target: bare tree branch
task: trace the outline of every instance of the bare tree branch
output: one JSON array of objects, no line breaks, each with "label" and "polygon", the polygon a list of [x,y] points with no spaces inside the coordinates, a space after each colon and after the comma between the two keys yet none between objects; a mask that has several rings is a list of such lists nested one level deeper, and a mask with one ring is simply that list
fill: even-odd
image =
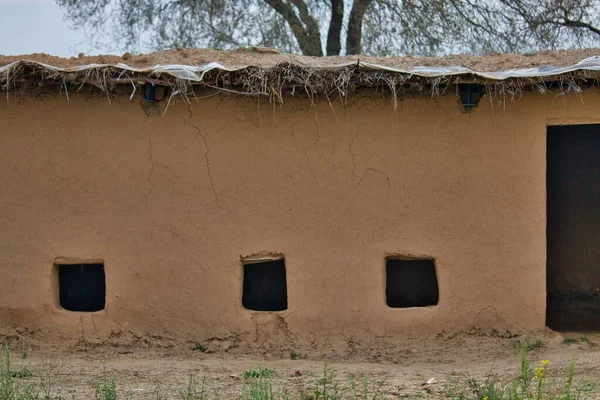
[{"label": "bare tree branch", "polygon": [[556,49],[568,47],[600,47],[600,0],[55,0],[73,26],[83,27],[97,52],[104,40],[106,45],[103,50],[116,51],[160,50],[175,47],[209,47],[226,49],[240,46],[259,45],[316,56],[322,56],[324,46],[328,55],[347,54],[366,53],[376,55],[402,54],[433,55],[463,52],[482,54],[493,52],[520,52],[541,49]]},{"label": "bare tree branch", "polygon": [[331,16],[327,38],[327,55],[336,55],[340,54],[341,48],[341,33],[343,21],[344,11],[344,0],[331,0]]},{"label": "bare tree branch", "polygon": [[346,50],[347,54],[361,54],[362,25],[364,16],[369,6],[373,0],[354,0],[349,19],[348,26],[348,30],[346,42]]},{"label": "bare tree branch", "polygon": [[[306,55],[319,56],[323,55],[318,33],[318,26],[312,17],[308,13],[305,3],[301,0],[292,0],[294,4],[300,9],[300,14],[304,17],[301,21],[295,13],[292,7],[282,0],[263,0],[282,16],[287,21],[295,36],[302,51]],[[302,22],[306,24],[306,29],[305,27]]]}]

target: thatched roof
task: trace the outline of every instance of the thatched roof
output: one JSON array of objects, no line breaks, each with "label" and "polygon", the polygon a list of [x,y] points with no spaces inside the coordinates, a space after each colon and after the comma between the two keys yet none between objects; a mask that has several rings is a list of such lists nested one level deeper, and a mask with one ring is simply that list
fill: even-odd
[{"label": "thatched roof", "polygon": [[134,95],[139,84],[150,83],[172,87],[171,95],[190,96],[200,87],[249,95],[263,95],[274,101],[283,102],[286,95],[307,95],[311,100],[318,95],[344,97],[355,88],[384,88],[395,100],[401,93],[420,91],[429,94],[442,94],[455,84],[468,82],[480,84],[493,96],[512,97],[524,90],[535,90],[544,93],[553,88],[563,92],[580,91],[580,87],[594,85],[600,66],[600,49],[542,52],[524,55],[512,54],[497,54],[480,57],[464,55],[437,57],[395,57],[377,58],[365,56],[328,57],[319,58],[279,53],[271,49],[251,48],[228,51],[201,49],[183,49],[136,56],[127,53],[122,56],[83,56],[67,59],[40,54],[17,56],[0,56],[0,87],[9,94],[13,89],[54,85],[64,86],[65,91],[92,85],[108,94],[123,85],[128,86]]}]

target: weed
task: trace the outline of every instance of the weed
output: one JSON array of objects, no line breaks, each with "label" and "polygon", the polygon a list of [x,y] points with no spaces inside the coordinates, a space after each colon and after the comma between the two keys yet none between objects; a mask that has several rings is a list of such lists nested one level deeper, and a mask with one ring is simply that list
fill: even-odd
[{"label": "weed", "polygon": [[21,353],[21,357],[22,359],[26,359],[30,357],[31,353],[31,346],[24,342],[21,342],[21,349],[20,347]]},{"label": "weed", "polygon": [[196,342],[192,348],[191,350],[194,351],[198,351],[203,353],[207,351],[208,350],[207,347],[206,347],[201,344],[197,342]]},{"label": "weed", "polygon": [[559,393],[551,393],[551,391],[547,386],[546,378],[549,370],[550,361],[546,360],[542,360],[538,366],[532,369],[527,358],[527,347],[524,343],[522,347],[521,368],[520,376],[512,382],[506,383],[498,382],[489,372],[485,381],[481,383],[471,378],[467,374],[467,385],[469,392],[455,391],[458,386],[454,386],[454,390],[446,390],[446,397],[461,399],[465,400],[469,399],[478,400],[542,400],[546,399],[559,400],[573,400],[579,398],[572,390],[575,367],[574,361],[570,364],[568,381]]},{"label": "weed", "polygon": [[565,337],[562,343],[565,344],[574,344],[579,342],[580,341],[576,338],[568,337]]},{"label": "weed", "polygon": [[567,384],[565,385],[564,390],[562,396],[560,396],[561,399],[568,400],[572,399],[572,387],[575,368],[575,363],[573,359],[570,364]]},{"label": "weed", "polygon": [[580,383],[577,389],[578,392],[591,392],[595,390],[598,384],[593,382],[586,381]]},{"label": "weed", "polygon": [[521,350],[521,373],[518,379],[521,387],[525,392],[527,390],[533,378],[527,357],[528,346],[525,344],[523,344]]},{"label": "weed", "polygon": [[534,341],[526,340],[522,342],[520,341],[513,342],[513,348],[515,351],[515,353],[519,352],[524,346],[526,350],[526,351],[530,351],[537,350],[543,347],[544,346],[544,342],[542,340],[538,339]]},{"label": "weed", "polygon": [[199,386],[195,374],[191,371],[189,378],[187,386],[181,391],[180,396],[181,400],[204,400],[208,399],[208,394],[206,382],[206,378],[204,376]]},{"label": "weed", "polygon": [[3,356],[0,362],[0,399],[14,399],[14,385],[13,378],[10,367],[10,350],[8,344],[4,344],[3,348],[4,352]]},{"label": "weed", "polygon": [[117,383],[116,379],[113,374],[108,375],[106,371],[106,367],[104,363],[101,379],[97,380],[95,384],[95,400],[117,400]]},{"label": "weed", "polygon": [[532,342],[527,342],[525,343],[527,352],[528,351],[531,351],[539,349],[543,347],[544,345],[543,341],[542,341],[538,339]]},{"label": "weed", "polygon": [[335,400],[342,399],[337,383],[335,380],[335,375],[333,371],[329,370],[327,362],[325,362],[323,369],[323,377],[317,380],[314,391],[314,400]]},{"label": "weed", "polygon": [[265,366],[261,366],[259,367],[254,369],[250,369],[244,372],[244,377],[247,378],[271,378],[275,374],[275,370],[264,367]]},{"label": "weed", "polygon": [[579,340],[593,347],[597,346],[597,343],[592,342],[590,339],[585,336],[580,336]]},{"label": "weed", "polygon": [[350,381],[350,393],[351,399],[384,399],[384,397],[378,397],[377,391],[378,391],[384,386],[384,382],[382,381],[375,382],[374,384],[377,388],[373,388],[371,382],[367,373],[363,373],[361,377],[360,387],[358,387],[354,378],[354,375],[349,375]]},{"label": "weed", "polygon": [[290,355],[290,359],[292,360],[296,360],[300,358],[298,354],[299,353],[293,352],[291,352]]},{"label": "weed", "polygon": [[56,383],[56,378],[58,374],[58,368],[56,364],[53,360],[44,359],[42,363],[40,374],[40,383],[42,390],[44,400],[48,400],[52,399],[52,393]]},{"label": "weed", "polygon": [[37,386],[32,382],[26,381],[19,383],[14,380],[17,377],[30,377],[31,373],[27,376],[19,376],[24,374],[20,371],[11,371],[10,350],[8,344],[4,344],[3,348],[4,352],[3,357],[0,357],[0,399],[5,400],[37,400],[39,397]]},{"label": "weed", "polygon": [[270,379],[257,378],[248,383],[243,386],[241,395],[240,400],[278,400],[281,398],[276,395],[273,385]]},{"label": "weed", "polygon": [[28,378],[33,376],[33,373],[30,371],[24,368],[25,369],[15,371],[11,371],[11,374],[13,378],[21,379]]}]

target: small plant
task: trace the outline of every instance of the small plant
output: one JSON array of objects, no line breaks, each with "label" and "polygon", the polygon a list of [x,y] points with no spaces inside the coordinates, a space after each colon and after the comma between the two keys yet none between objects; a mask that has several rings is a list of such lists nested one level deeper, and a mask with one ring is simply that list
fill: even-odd
[{"label": "small plant", "polygon": [[323,377],[317,380],[314,391],[314,400],[341,400],[342,398],[340,393],[339,388],[335,380],[335,376],[334,372],[329,370],[327,362],[325,362],[323,369]]},{"label": "small plant", "polygon": [[208,350],[207,347],[206,347],[201,344],[197,342],[196,342],[192,348],[191,350],[194,351],[198,351],[203,353],[207,351]]},{"label": "small plant", "polygon": [[544,346],[544,342],[542,340],[538,339],[534,341],[526,340],[522,342],[520,341],[513,342],[513,348],[515,352],[516,353],[522,349],[524,346],[526,350],[526,351],[530,351],[537,350],[543,347]]},{"label": "small plant", "polygon": [[579,342],[580,341],[576,338],[568,337],[565,337],[562,343],[565,344],[574,344]]},{"label": "small plant", "polygon": [[248,383],[243,386],[240,400],[278,400],[282,398],[276,395],[273,385],[270,379],[257,378]]},{"label": "small plant", "polygon": [[116,379],[113,374],[108,375],[106,371],[106,367],[107,366],[103,365],[103,370],[101,379],[96,381],[95,386],[95,400],[117,400],[117,384]]},{"label": "small plant", "polygon": [[56,363],[52,360],[48,359],[44,359],[42,363],[42,367],[40,373],[40,384],[42,391],[44,400],[49,400],[53,398],[52,393],[56,383],[58,371],[58,367]]},{"label": "small plant", "polygon": [[549,360],[542,360],[541,365],[534,370],[535,379],[538,381],[536,397],[538,400],[542,398],[543,392],[544,383],[546,375],[547,367],[549,364]]},{"label": "small plant", "polygon": [[585,336],[580,336],[579,340],[593,347],[597,346],[597,344],[593,342],[588,338]]},{"label": "small plant", "polygon": [[8,344],[4,344],[3,348],[4,352],[3,356],[0,360],[0,399],[12,399],[14,394],[14,387],[13,378],[10,367],[10,350]]},{"label": "small plant", "polygon": [[526,342],[527,351],[531,351],[539,349],[543,347],[544,345],[543,341],[542,341],[538,339],[532,342]]},{"label": "small plant", "polygon": [[295,352],[291,352],[290,355],[290,359],[293,360],[298,360],[300,358],[298,354],[298,353]]},{"label": "small plant", "polygon": [[20,347],[21,353],[21,357],[22,359],[26,359],[30,357],[31,353],[31,346],[24,342],[21,342],[21,349]]},{"label": "small plant", "polygon": [[245,370],[244,377],[247,378],[270,378],[275,374],[275,370],[267,368],[263,366],[254,369],[250,369],[246,371]]},{"label": "small plant", "polygon": [[25,368],[24,368],[21,370],[11,371],[11,374],[13,378],[21,379],[28,378],[33,376],[33,373]]},{"label": "small plant", "polygon": [[357,385],[354,375],[349,374],[350,384],[350,398],[354,400],[363,399],[370,399],[374,400],[385,399],[385,397],[382,397],[377,394],[377,391],[383,387],[384,383],[383,381],[378,381],[372,384],[368,374],[364,372],[361,377],[360,388]]},{"label": "small plant", "polygon": [[199,386],[195,375],[192,371],[189,376],[188,385],[181,391],[180,396],[181,400],[205,400],[208,398],[206,380],[204,376]]},{"label": "small plant", "polygon": [[467,375],[467,386],[470,391],[466,393],[457,390],[458,386],[456,384],[451,390],[446,392],[446,397],[457,398],[463,400],[471,399],[476,400],[573,400],[581,398],[574,394],[572,389],[575,366],[574,361],[570,364],[568,381],[562,390],[549,389],[546,380],[548,373],[550,362],[549,360],[541,360],[539,366],[532,369],[527,358],[527,347],[524,343],[522,346],[521,367],[520,375],[513,382],[505,383],[500,382],[493,378],[490,371],[485,382],[481,383],[478,382]]},{"label": "small plant", "polygon": [[526,391],[529,386],[530,382],[532,381],[533,377],[529,364],[527,357],[528,346],[524,343],[521,348],[521,372],[518,380],[522,389]]},{"label": "small plant", "polygon": [[[34,383],[28,381],[17,383],[14,379],[16,374],[18,376],[20,371],[11,371],[10,349],[8,344],[4,344],[3,348],[4,352],[3,357],[0,357],[0,400],[35,400],[39,399],[38,389]],[[31,376],[30,372],[27,377]]]}]

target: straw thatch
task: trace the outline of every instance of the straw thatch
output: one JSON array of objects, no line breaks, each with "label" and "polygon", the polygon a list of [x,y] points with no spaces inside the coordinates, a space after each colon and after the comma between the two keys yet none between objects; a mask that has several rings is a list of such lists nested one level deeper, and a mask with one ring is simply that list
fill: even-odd
[{"label": "straw thatch", "polygon": [[[557,53],[545,52],[545,57],[534,58],[525,67],[500,70],[489,70],[500,64],[497,59],[503,55],[489,56],[490,63],[484,65],[485,57],[456,57],[455,62],[463,61],[467,64],[483,66],[480,70],[449,64],[454,58],[420,59],[429,66],[420,66],[415,58],[380,59],[359,57],[314,58],[255,51],[240,57],[232,57],[223,52],[194,50],[205,56],[209,54],[215,61],[205,57],[197,64],[198,59],[188,57],[175,59],[181,63],[169,63],[169,58],[158,58],[166,64],[139,66],[139,60],[128,56],[118,60],[114,57],[107,59],[59,59],[41,55],[18,57],[0,57],[0,86],[9,100],[12,93],[32,93],[39,88],[56,86],[67,95],[87,87],[96,87],[110,99],[111,95],[127,90],[132,99],[139,92],[140,86],[146,84],[169,86],[169,100],[177,96],[187,101],[207,95],[198,91],[203,88],[211,91],[208,95],[225,92],[249,96],[263,96],[274,102],[283,103],[287,96],[305,96],[313,102],[316,98],[345,100],[349,94],[361,88],[373,89],[392,99],[395,107],[399,99],[409,96],[434,96],[457,93],[457,84],[474,83],[482,86],[491,101],[515,100],[523,91],[536,91],[543,94],[550,92],[561,95],[571,92],[580,92],[582,88],[596,85],[600,62],[600,57],[592,56],[571,64],[557,62],[563,66],[549,66],[541,63]],[[526,56],[511,56],[509,65],[516,68],[515,62],[527,60]],[[562,58],[554,59],[572,61],[579,53],[564,53]],[[589,49],[583,55],[600,54]]]}]

